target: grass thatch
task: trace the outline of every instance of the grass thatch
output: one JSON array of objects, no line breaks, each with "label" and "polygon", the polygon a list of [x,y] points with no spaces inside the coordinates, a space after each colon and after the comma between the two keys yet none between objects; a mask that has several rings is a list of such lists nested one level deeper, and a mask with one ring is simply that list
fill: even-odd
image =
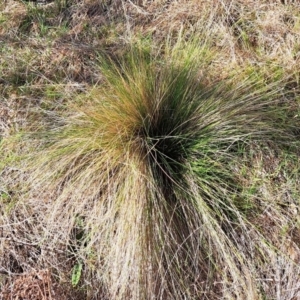
[{"label": "grass thatch", "polygon": [[[266,25],[268,12],[264,9],[253,16],[256,6],[216,1],[214,10],[209,10],[205,2],[189,1],[180,10],[175,1],[168,4],[155,1],[148,7],[138,3],[120,1],[120,6],[90,1],[69,5],[58,1],[47,7],[29,6],[15,34],[7,27],[4,33],[17,39],[26,34],[35,41],[37,36],[48,43],[37,51],[43,56],[33,56],[36,50],[26,46],[16,50],[8,40],[3,52],[7,59],[1,63],[3,74],[1,91],[3,96],[1,127],[1,225],[3,229],[0,247],[4,297],[8,298],[18,291],[6,281],[19,273],[32,274],[32,269],[49,269],[54,283],[52,292],[47,274],[47,297],[59,289],[61,298],[89,299],[292,299],[299,296],[299,234],[299,105],[298,72],[292,59],[286,55],[295,51],[296,43],[286,46],[279,43],[284,58],[261,37]],[[158,36],[156,30],[166,30],[160,9],[166,9],[164,20],[172,20],[176,25],[181,15],[190,16],[189,23],[182,23],[180,32],[170,25],[168,35]],[[97,32],[95,23],[101,15],[113,23]],[[74,41],[102,40],[105,46],[83,46]],[[60,39],[73,34],[70,48],[61,48]],[[224,33],[231,39],[232,47],[222,46]],[[129,19],[134,14],[138,15],[134,26]],[[138,37],[137,33],[148,34],[147,38]],[[201,16],[196,12],[201,8],[204,12]],[[149,14],[153,14],[153,25],[149,19]],[[6,63],[14,56],[14,64]],[[124,38],[119,40],[116,31]]]}]

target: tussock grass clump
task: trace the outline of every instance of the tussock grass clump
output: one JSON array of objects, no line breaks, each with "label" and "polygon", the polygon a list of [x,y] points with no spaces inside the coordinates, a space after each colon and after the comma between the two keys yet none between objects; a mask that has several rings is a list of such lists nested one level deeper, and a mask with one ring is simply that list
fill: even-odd
[{"label": "tussock grass clump", "polygon": [[[39,248],[68,253],[67,263],[62,267],[55,254],[48,254],[48,262],[58,273],[69,264],[80,263],[83,268],[82,286],[93,287],[93,298],[124,299],[255,299],[265,293],[262,282],[263,266],[277,255],[278,248],[263,228],[259,228],[255,223],[265,207],[271,207],[280,220],[283,209],[271,200],[267,202],[258,191],[254,197],[244,189],[243,184],[251,168],[248,163],[252,147],[274,144],[283,151],[292,151],[294,123],[285,121],[288,112],[284,106],[284,93],[279,82],[266,83],[256,76],[245,76],[242,71],[223,82],[213,82],[212,78],[213,54],[205,43],[181,41],[172,46],[167,45],[159,50],[143,45],[133,46],[120,57],[101,56],[100,61],[104,81],[87,94],[68,100],[52,111],[42,110],[43,117],[31,125],[31,132],[22,135],[27,146],[19,167],[23,171],[24,205],[30,207],[30,218],[39,222],[34,236]],[[41,264],[47,264],[44,257]]]},{"label": "tussock grass clump", "polygon": [[[299,59],[300,13],[298,1],[225,1],[168,1],[112,1],[100,0],[52,1],[44,5],[23,1],[5,0],[0,3],[0,172],[0,292],[0,298],[29,293],[28,282],[38,290],[40,284],[31,275],[46,272],[52,277],[52,293],[57,299],[56,285],[63,291],[59,296],[69,299],[299,299],[300,293],[299,149]],[[191,39],[196,33],[209,42],[175,42],[182,32]],[[151,46],[139,42],[138,36],[151,36]],[[104,50],[115,55],[105,55],[97,62],[97,54]],[[138,44],[126,50],[129,40],[136,40]],[[24,290],[19,287],[24,278]]]}]

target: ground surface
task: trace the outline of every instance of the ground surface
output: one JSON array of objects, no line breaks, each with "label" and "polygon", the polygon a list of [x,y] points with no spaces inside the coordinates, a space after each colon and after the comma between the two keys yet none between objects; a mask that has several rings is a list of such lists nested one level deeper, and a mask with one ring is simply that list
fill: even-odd
[{"label": "ground surface", "polygon": [[[50,299],[114,299],[109,284],[92,267],[100,258],[93,254],[82,254],[75,244],[66,245],[56,233],[60,226],[46,227],[43,218],[43,208],[47,212],[53,195],[44,191],[40,194],[30,193],[31,187],[24,184],[29,182],[27,177],[34,176],[29,171],[21,174],[15,164],[21,160],[16,157],[31,145],[25,140],[19,141],[17,137],[24,132],[38,130],[37,125],[43,127],[64,104],[69,105],[72,99],[78,100],[103,82],[103,74],[99,66],[99,52],[121,57],[130,44],[142,39],[151,41],[156,48],[161,48],[167,38],[173,43],[181,36],[188,40],[195,36],[208,43],[215,55],[210,67],[210,76],[207,80],[208,84],[231,78],[237,69],[252,75],[254,69],[259,69],[266,83],[278,79],[282,85],[282,97],[280,105],[290,107],[284,121],[288,124],[299,124],[300,104],[300,5],[299,1],[203,0],[131,0],[102,1],[96,0],[56,0],[39,4],[20,0],[6,0],[0,3],[0,141],[7,144],[1,147],[0,177],[0,299]],[[265,236],[269,237],[272,244],[271,248],[246,242],[257,237],[253,232],[245,233],[244,228],[237,230],[234,239],[239,240],[241,252],[251,244],[258,251],[267,248],[268,258],[261,257],[256,266],[252,265],[258,275],[249,286],[249,299],[300,300],[300,198],[299,151],[284,151],[275,145],[263,145],[250,144],[244,157],[245,171],[239,179],[250,202],[262,203],[263,210],[247,219]],[[219,285],[221,278],[216,276],[213,283],[215,288],[205,284],[203,290],[209,290],[203,299],[243,299],[241,295],[224,291]],[[70,233],[76,243],[80,243],[81,225],[74,215],[72,222],[77,224]],[[118,299],[141,299],[146,294],[131,294],[126,290]],[[44,245],[40,240],[41,232],[48,233],[44,235],[52,238],[52,230],[54,238]],[[296,127],[293,132],[295,141],[300,137]],[[101,287],[97,280],[105,282]],[[40,203],[35,210],[34,203]]]}]

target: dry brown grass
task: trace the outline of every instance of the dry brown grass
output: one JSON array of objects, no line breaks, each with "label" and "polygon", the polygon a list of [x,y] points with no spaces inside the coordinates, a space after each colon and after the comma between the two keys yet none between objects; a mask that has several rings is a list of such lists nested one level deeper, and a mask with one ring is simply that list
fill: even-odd
[{"label": "dry brown grass", "polygon": [[[92,207],[89,201],[81,201],[71,189],[64,191],[64,199],[71,198],[77,203],[76,208],[66,201],[54,207],[53,202],[61,194],[51,183],[35,180],[30,187],[30,169],[25,172],[19,156],[32,147],[31,141],[19,139],[21,134],[49,124],[55,114],[63,109],[67,111],[70,98],[79,102],[88,94],[91,99],[98,90],[93,87],[103,85],[103,76],[99,67],[99,51],[119,56],[126,52],[128,45],[143,38],[150,40],[156,48],[162,48],[167,38],[172,45],[182,35],[186,41],[197,35],[208,44],[215,56],[208,68],[210,75],[206,84],[227,79],[243,70],[244,78],[256,72],[265,85],[275,79],[280,82],[282,91],[281,104],[289,106],[290,112],[284,123],[298,122],[300,109],[299,83],[300,77],[300,4],[296,1],[267,0],[263,1],[247,0],[164,0],[72,1],[65,7],[60,0],[43,6],[26,6],[25,2],[6,0],[0,4],[0,139],[1,145],[0,179],[0,288],[3,300],[24,298],[35,299],[117,299],[117,295],[122,295],[123,299],[146,299],[147,291],[139,295],[135,284],[147,286],[149,293],[171,297],[173,287],[167,281],[181,283],[181,278],[161,277],[162,270],[152,269],[132,271],[134,267],[149,266],[149,260],[156,260],[151,244],[147,256],[139,254],[142,248],[139,231],[146,232],[146,227],[130,227],[144,216],[138,211],[145,209],[135,193],[144,194],[145,180],[138,171],[132,179],[134,192],[124,185],[123,190],[129,189],[125,200],[136,205],[129,210],[114,211],[117,220],[123,213],[123,223],[118,228],[129,226],[128,236],[118,237],[117,231],[109,244],[105,239],[91,242],[81,238],[97,219],[97,214],[106,217],[105,209]],[[250,145],[243,160],[248,167],[238,171],[243,188],[241,193],[262,209],[258,212],[249,211],[249,221],[254,227],[234,228],[231,237],[243,257],[227,258],[221,257],[212,268],[203,257],[203,269],[195,268],[199,275],[195,281],[194,296],[200,290],[203,299],[244,299],[247,290],[249,300],[263,299],[292,300],[300,299],[300,202],[299,153],[289,154],[268,143],[263,146]],[[240,281],[226,269],[223,259],[233,264],[239,259],[244,262],[241,266],[244,276]],[[85,261],[80,283],[74,289],[71,284],[72,270],[79,261]],[[209,254],[214,258],[228,240],[208,242],[220,246]],[[131,267],[130,279],[114,261]],[[210,269],[218,270],[219,265],[225,267],[217,275],[210,273]],[[242,260],[257,257],[255,265]],[[111,269],[105,278],[98,270]],[[51,215],[51,211],[64,211],[61,216]],[[112,220],[107,220],[112,231],[116,230]],[[37,184],[49,184],[49,189],[39,188]],[[166,281],[157,284],[155,274]],[[161,286],[167,287],[165,294],[159,294]],[[184,296],[173,292],[174,300]],[[77,214],[83,210],[87,214],[82,218]],[[130,172],[129,167],[116,178]],[[101,245],[111,245],[110,249],[101,249]],[[295,130],[295,139],[299,138],[299,131]],[[87,219],[92,208],[93,218]],[[120,291],[119,281],[125,284]],[[51,170],[44,168],[51,178]],[[131,260],[132,256],[138,261],[134,264]],[[78,190],[88,191],[81,185]],[[118,127],[111,126],[111,132]],[[63,190],[65,182],[60,183]]]}]

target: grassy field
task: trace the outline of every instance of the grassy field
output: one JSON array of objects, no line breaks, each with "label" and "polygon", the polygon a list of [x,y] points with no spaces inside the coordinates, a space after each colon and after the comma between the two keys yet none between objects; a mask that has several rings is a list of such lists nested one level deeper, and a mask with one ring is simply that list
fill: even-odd
[{"label": "grassy field", "polygon": [[57,0],[41,3],[13,0],[0,2],[0,299],[85,300],[203,299],[300,300],[300,81],[300,4],[296,1],[206,0]]}]

